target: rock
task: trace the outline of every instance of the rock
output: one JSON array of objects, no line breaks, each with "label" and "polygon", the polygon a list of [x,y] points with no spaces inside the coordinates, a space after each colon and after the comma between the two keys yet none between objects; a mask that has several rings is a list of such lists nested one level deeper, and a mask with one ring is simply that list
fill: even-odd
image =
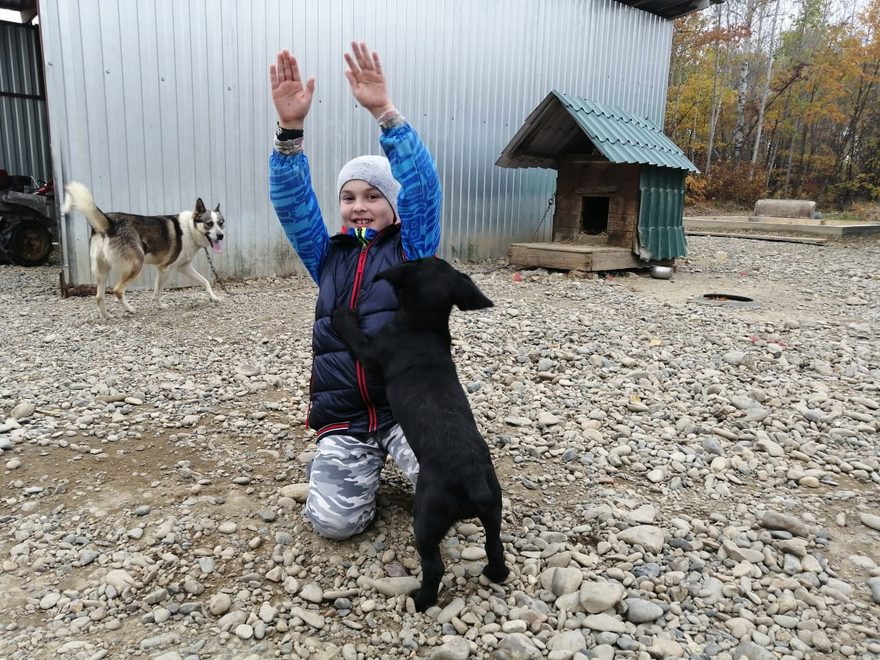
[{"label": "rock", "polygon": [[621,600],[625,593],[625,588],[617,582],[585,582],[580,585],[579,599],[580,603],[587,612],[593,614],[603,612],[614,608]]},{"label": "rock", "polygon": [[863,512],[859,512],[859,518],[862,523],[866,526],[872,529],[880,531],[880,516],[868,513]]},{"label": "rock", "polygon": [[743,364],[747,361],[747,354],[741,351],[730,351],[725,353],[723,357],[723,361],[731,365],[736,366]]},{"label": "rock", "polygon": [[208,608],[211,614],[215,616],[220,616],[226,613],[231,608],[231,599],[229,595],[221,592],[216,594],[209,599],[208,604]]},{"label": "rock", "polygon": [[728,556],[735,561],[743,561],[755,564],[763,562],[763,554],[759,551],[740,547],[728,539],[725,539],[722,544],[723,548]]},{"label": "rock", "polygon": [[880,604],[880,575],[869,579],[867,583],[869,588],[871,592],[871,596],[874,603]]},{"label": "rock", "polygon": [[661,552],[664,544],[664,531],[657,527],[648,525],[639,525],[624,530],[617,535],[619,539],[631,545],[639,545],[649,552],[656,554]]},{"label": "rock", "polygon": [[437,622],[441,624],[448,623],[455,617],[457,617],[465,607],[465,601],[461,598],[455,598],[445,607],[442,610],[436,617]]},{"label": "rock", "polygon": [[652,524],[656,519],[658,512],[655,506],[651,504],[646,504],[633,511],[628,512],[625,514],[628,519],[636,523],[645,524]]},{"label": "rock", "polygon": [[498,645],[499,656],[497,660],[538,660],[543,657],[541,653],[527,636],[521,633],[507,634]]},{"label": "rock", "polygon": [[13,420],[20,420],[25,419],[33,415],[36,409],[36,408],[31,402],[21,402],[12,409],[10,416]]},{"label": "rock", "polygon": [[41,598],[39,603],[39,607],[44,610],[48,610],[54,608],[61,599],[61,594],[54,592],[50,592]]},{"label": "rock", "polygon": [[258,615],[259,617],[264,623],[269,624],[273,622],[278,614],[278,610],[269,603],[265,601],[260,607]]},{"label": "rock", "polygon": [[445,642],[430,655],[431,660],[466,660],[470,657],[471,651],[470,645],[466,639],[460,637],[456,637]]},{"label": "rock", "polygon": [[612,632],[620,634],[626,632],[626,626],[621,620],[613,616],[606,614],[594,614],[586,617],[583,621],[583,627],[600,632]]},{"label": "rock", "polygon": [[677,641],[659,638],[655,638],[648,650],[651,656],[658,658],[676,658],[684,656],[684,649]]},{"label": "rock", "polygon": [[736,639],[742,640],[750,635],[755,629],[755,624],[747,619],[740,617],[734,617],[725,621],[725,625],[731,633]]},{"label": "rock", "polygon": [[567,652],[573,654],[587,647],[587,642],[580,630],[568,630],[554,635],[547,644],[548,648],[552,651],[561,652]]},{"label": "rock", "polygon": [[310,583],[303,586],[299,594],[300,598],[306,601],[317,604],[321,603],[324,599],[323,591],[320,586],[314,583]]},{"label": "rock", "polygon": [[111,570],[104,578],[105,583],[114,588],[119,594],[127,587],[134,584],[135,580],[127,571],[119,569]]},{"label": "rock", "polygon": [[773,511],[766,511],[761,519],[761,525],[768,529],[785,530],[796,536],[804,537],[805,538],[809,536],[809,529],[800,519],[793,515],[789,514],[785,514]]},{"label": "rock", "polygon": [[287,485],[279,489],[280,496],[288,497],[298,503],[305,503],[308,495],[308,482],[304,483],[300,483]]},{"label": "rock", "polygon": [[774,660],[778,657],[774,653],[757,645],[750,641],[745,640],[741,642],[733,651],[733,657],[738,659],[745,658],[748,660]]},{"label": "rock", "polygon": [[626,606],[626,616],[629,621],[636,624],[647,623],[658,619],[663,615],[664,611],[662,607],[656,604],[646,600],[638,598],[629,598],[624,601]]},{"label": "rock", "polygon": [[466,546],[461,552],[461,558],[465,561],[479,561],[486,558],[486,552],[482,547],[472,546]]},{"label": "rock", "polygon": [[406,576],[408,577],[386,578],[381,578],[374,581],[373,586],[378,592],[388,596],[406,595],[420,587],[420,582],[417,578]]},{"label": "rock", "polygon": [[235,635],[239,638],[243,640],[248,640],[252,638],[254,633],[253,629],[250,625],[244,624],[239,624],[235,629]]},{"label": "rock", "polygon": [[324,628],[326,621],[325,617],[313,611],[299,608],[292,608],[291,614],[300,618],[305,623],[312,628],[316,629],[320,629]]},{"label": "rock", "polygon": [[543,426],[547,427],[554,426],[560,424],[563,420],[550,413],[543,411],[541,411],[538,416],[537,424]]},{"label": "rock", "polygon": [[577,592],[583,579],[583,574],[581,570],[576,568],[571,568],[553,567],[541,572],[540,581],[544,589],[548,590],[556,596]]}]

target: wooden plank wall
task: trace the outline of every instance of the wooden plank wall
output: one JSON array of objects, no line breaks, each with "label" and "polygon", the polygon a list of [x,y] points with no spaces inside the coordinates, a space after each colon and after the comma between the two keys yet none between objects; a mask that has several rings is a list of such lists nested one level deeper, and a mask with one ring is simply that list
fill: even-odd
[{"label": "wooden plank wall", "polygon": [[556,207],[554,212],[553,241],[577,241],[582,232],[583,196],[609,196],[607,245],[632,249],[636,242],[639,211],[639,166],[635,165],[600,162],[561,164],[558,171]]}]

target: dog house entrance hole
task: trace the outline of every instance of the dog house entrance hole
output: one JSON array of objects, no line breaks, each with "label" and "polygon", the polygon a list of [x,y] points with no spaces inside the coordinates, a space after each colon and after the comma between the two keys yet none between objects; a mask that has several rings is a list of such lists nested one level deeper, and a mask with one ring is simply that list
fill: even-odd
[{"label": "dog house entrance hole", "polygon": [[608,218],[610,198],[605,196],[583,196],[582,209],[581,228],[583,233],[590,235],[598,235],[607,232],[608,226]]}]

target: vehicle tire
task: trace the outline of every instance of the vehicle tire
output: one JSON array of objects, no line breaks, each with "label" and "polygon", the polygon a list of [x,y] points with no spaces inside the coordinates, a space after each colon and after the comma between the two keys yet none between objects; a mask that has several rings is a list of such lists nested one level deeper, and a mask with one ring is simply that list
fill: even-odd
[{"label": "vehicle tire", "polygon": [[48,260],[52,250],[52,240],[49,231],[42,225],[32,220],[25,219],[18,222],[11,230],[8,248],[11,257],[15,263],[24,266],[37,266],[45,264]]}]

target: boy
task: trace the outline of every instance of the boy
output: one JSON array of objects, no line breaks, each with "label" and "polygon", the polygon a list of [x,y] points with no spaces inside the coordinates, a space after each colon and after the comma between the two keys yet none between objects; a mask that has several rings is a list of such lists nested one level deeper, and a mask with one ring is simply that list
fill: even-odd
[{"label": "boy", "polygon": [[357,311],[361,328],[369,337],[377,333],[392,317],[399,304],[388,282],[372,282],[376,274],[402,261],[434,255],[439,245],[441,192],[437,170],[427,149],[390,100],[379,57],[363,43],[352,42],[352,53],[344,55],[348,68],[345,73],[355,100],[372,114],[381,127],[380,143],[387,157],[362,156],[349,161],[340,171],[336,185],[343,227],[338,235],[329,237],[311,183],[308,161],[303,151],[303,128],[315,87],[314,77],[303,83],[296,59],[286,50],[279,52],[275,65],[270,66],[270,85],[278,119],[274,152],[270,157],[270,197],[286,235],[319,288],[313,332],[313,358],[308,425],[317,432],[317,449],[309,471],[309,492],[304,512],[320,535],[340,541],[363,531],[375,517],[379,475],[389,453],[415,486],[419,465],[389,408],[382,381],[365,372],[330,326],[332,310],[343,302]]}]

